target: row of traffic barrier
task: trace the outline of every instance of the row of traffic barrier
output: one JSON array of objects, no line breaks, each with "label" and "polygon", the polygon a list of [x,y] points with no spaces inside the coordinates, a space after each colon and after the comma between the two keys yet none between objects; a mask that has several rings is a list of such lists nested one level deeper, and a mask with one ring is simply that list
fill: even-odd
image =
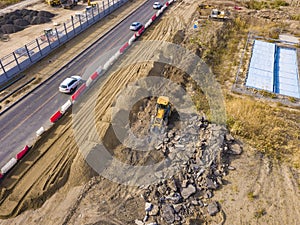
[{"label": "row of traffic barrier", "polygon": [[12,158],[1,168],[0,173],[0,179],[17,163],[30,149],[31,147],[27,145],[20,151],[20,152],[16,154],[16,156]]},{"label": "row of traffic barrier", "polygon": [[[96,81],[99,76],[104,74],[109,68],[120,56],[120,55],[124,53],[127,48],[129,48],[136,39],[141,36],[144,31],[157,19],[168,6],[174,2],[174,0],[169,0],[164,4],[162,8],[155,13],[145,24],[145,26],[142,26],[114,55],[101,67],[97,68],[95,72],[87,79],[87,81],[80,86],[71,97],[72,98],[62,105],[61,108],[50,117],[50,121],[52,125],[58,121],[63,115],[87,89],[89,87]],[[24,156],[31,148],[31,146],[26,145],[20,152],[1,168],[0,179],[20,160],[24,157]],[[41,136],[46,130],[43,126],[37,130],[36,133],[37,136]]]}]

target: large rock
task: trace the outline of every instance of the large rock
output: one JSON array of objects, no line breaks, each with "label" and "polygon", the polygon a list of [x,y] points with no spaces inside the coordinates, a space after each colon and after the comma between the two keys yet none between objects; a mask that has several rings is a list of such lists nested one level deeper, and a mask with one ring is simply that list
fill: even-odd
[{"label": "large rock", "polygon": [[225,136],[226,141],[231,142],[235,141],[234,140],[233,136],[231,134],[227,133]]},{"label": "large rock", "polygon": [[165,222],[169,224],[172,224],[174,222],[175,218],[175,213],[173,208],[171,207],[173,206],[167,205],[163,205],[161,211],[161,215]]},{"label": "large rock", "polygon": [[242,149],[240,145],[236,143],[231,145],[230,146],[230,153],[236,155],[240,155],[242,153]]},{"label": "large rock", "polygon": [[145,205],[145,211],[147,212],[151,211],[153,206],[152,203],[146,202]]},{"label": "large rock", "polygon": [[183,188],[181,192],[181,196],[185,199],[186,199],[196,192],[196,188],[191,184],[190,184],[185,188]]},{"label": "large rock", "polygon": [[144,222],[141,221],[136,219],[135,222],[136,225],[144,225]]},{"label": "large rock", "polygon": [[213,201],[215,202],[210,203],[207,208],[208,212],[210,216],[215,216],[219,211],[219,207],[217,203],[218,202]]},{"label": "large rock", "polygon": [[173,190],[175,193],[177,190],[177,188],[175,180],[170,180],[168,184],[168,185],[172,191]]},{"label": "large rock", "polygon": [[159,211],[159,207],[156,205],[155,204],[149,213],[150,216],[154,216],[158,215]]},{"label": "large rock", "polygon": [[176,213],[179,213],[180,209],[181,211],[182,205],[180,204],[174,204],[173,207]]},{"label": "large rock", "polygon": [[208,189],[204,195],[204,198],[208,199],[213,197],[213,193],[209,190]]},{"label": "large rock", "polygon": [[217,187],[217,186],[213,180],[209,178],[206,178],[207,188],[209,189],[213,189],[214,191]]},{"label": "large rock", "polygon": [[186,188],[188,183],[188,180],[183,180],[181,186],[182,188]]}]

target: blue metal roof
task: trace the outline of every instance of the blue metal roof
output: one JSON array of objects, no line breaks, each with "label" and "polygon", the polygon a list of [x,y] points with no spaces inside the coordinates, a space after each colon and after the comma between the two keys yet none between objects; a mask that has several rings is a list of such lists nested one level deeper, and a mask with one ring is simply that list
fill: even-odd
[{"label": "blue metal roof", "polygon": [[246,86],[264,90],[289,96],[300,98],[300,93],[299,74],[297,62],[297,54],[296,49],[283,47],[279,47],[272,43],[255,40],[254,45],[252,50],[252,54],[246,82]]},{"label": "blue metal roof", "polygon": [[297,54],[296,50],[291,48],[279,47],[278,46],[277,55],[277,60],[275,68],[276,68],[274,75],[275,75],[276,84],[275,92],[284,95],[292,96],[293,97],[300,98],[299,84],[298,75]]},{"label": "blue metal roof", "polygon": [[254,45],[252,52],[252,55],[246,83],[246,86],[252,87],[269,91],[273,92],[273,76],[275,57],[275,44],[255,40]]}]

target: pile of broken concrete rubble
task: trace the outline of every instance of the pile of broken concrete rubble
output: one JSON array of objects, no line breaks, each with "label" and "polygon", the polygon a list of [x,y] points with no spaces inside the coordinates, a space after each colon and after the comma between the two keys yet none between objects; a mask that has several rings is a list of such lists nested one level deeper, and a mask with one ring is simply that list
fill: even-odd
[{"label": "pile of broken concrete rubble", "polygon": [[207,216],[214,216],[220,212],[221,208],[220,204],[212,199],[213,195],[213,191],[218,189],[223,183],[223,178],[229,172],[227,171],[236,169],[228,165],[228,154],[241,154],[242,148],[227,131],[223,126],[208,123],[205,119],[194,115],[183,124],[184,129],[173,129],[166,133],[161,142],[157,143],[156,149],[163,152],[166,158],[170,160],[172,165],[168,168],[180,168],[179,172],[163,179],[161,173],[156,173],[155,175],[159,181],[155,184],[139,187],[145,189],[142,196],[145,201],[145,217],[135,220],[135,224],[142,225],[169,224],[188,224],[189,218],[202,218],[201,221]]}]

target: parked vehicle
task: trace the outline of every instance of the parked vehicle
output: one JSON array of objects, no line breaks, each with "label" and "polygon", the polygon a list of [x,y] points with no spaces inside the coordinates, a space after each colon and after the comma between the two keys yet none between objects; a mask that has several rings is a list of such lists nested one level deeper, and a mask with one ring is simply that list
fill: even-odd
[{"label": "parked vehicle", "polygon": [[59,87],[59,91],[65,93],[70,93],[74,91],[78,86],[81,82],[82,78],[79,76],[72,76],[68,78],[67,78],[61,83]]},{"label": "parked vehicle", "polygon": [[143,25],[139,22],[133,22],[130,27],[130,30],[136,31],[140,29]]}]

